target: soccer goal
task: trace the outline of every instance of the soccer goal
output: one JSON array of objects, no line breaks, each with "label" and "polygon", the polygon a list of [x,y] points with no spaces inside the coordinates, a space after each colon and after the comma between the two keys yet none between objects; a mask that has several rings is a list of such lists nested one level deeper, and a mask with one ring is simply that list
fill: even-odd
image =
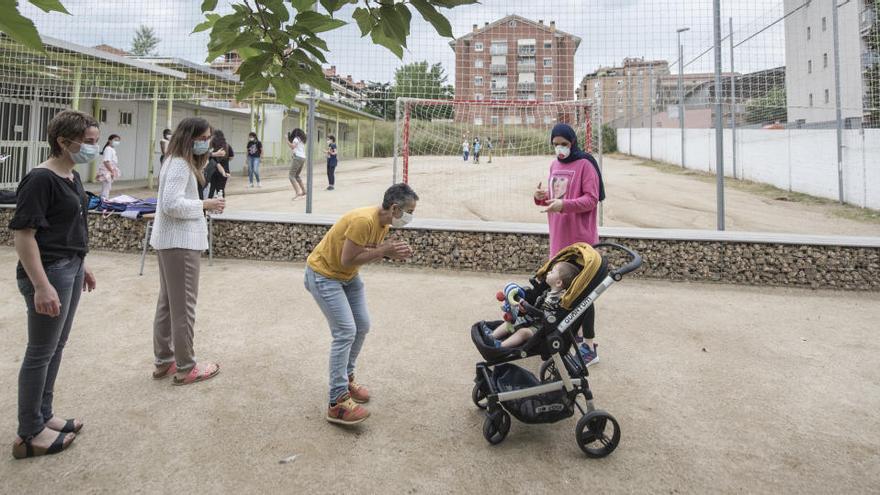
[{"label": "soccer goal", "polygon": [[409,183],[423,199],[429,201],[432,211],[428,214],[450,218],[495,221],[514,221],[541,222],[547,219],[529,203],[535,187],[543,180],[545,185],[550,163],[553,159],[550,131],[557,123],[567,123],[575,129],[580,147],[589,151],[592,147],[591,107],[583,100],[553,102],[490,100],[469,101],[398,98],[396,104],[396,120],[394,146],[393,181]]}]

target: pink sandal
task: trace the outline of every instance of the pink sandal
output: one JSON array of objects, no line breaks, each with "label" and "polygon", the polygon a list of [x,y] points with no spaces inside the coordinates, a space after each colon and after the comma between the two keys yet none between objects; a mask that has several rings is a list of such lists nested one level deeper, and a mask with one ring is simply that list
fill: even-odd
[{"label": "pink sandal", "polygon": [[174,374],[177,372],[177,367],[175,362],[171,362],[163,365],[156,366],[152,374],[152,379],[159,380],[165,378]]},{"label": "pink sandal", "polygon": [[209,363],[201,368],[197,365],[192,368],[184,378],[180,378],[176,375],[172,380],[172,385],[186,385],[210,379],[217,375],[220,370],[219,364],[215,363]]}]

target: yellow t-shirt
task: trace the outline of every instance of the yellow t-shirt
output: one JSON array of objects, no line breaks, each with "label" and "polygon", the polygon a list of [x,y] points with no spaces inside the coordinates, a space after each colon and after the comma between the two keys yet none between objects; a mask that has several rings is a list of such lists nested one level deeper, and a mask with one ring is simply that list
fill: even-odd
[{"label": "yellow t-shirt", "polygon": [[367,248],[374,248],[381,244],[389,231],[390,226],[381,226],[379,219],[379,207],[373,206],[353,210],[345,214],[333,225],[320,242],[313,250],[307,259],[307,264],[316,272],[326,277],[346,281],[350,280],[357,275],[359,267],[355,266],[348,268],[343,267],[341,260],[342,251],[346,238],[360,246]]}]

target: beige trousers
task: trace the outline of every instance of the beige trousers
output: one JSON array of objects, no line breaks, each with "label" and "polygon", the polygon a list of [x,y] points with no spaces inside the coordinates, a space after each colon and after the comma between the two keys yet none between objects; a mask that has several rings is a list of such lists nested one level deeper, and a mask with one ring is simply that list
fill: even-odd
[{"label": "beige trousers", "polygon": [[160,290],[154,323],[154,350],[156,366],[176,362],[179,371],[185,371],[193,368],[196,364],[193,343],[195,314],[198,292],[201,251],[184,249],[165,249],[157,251],[160,277]]}]

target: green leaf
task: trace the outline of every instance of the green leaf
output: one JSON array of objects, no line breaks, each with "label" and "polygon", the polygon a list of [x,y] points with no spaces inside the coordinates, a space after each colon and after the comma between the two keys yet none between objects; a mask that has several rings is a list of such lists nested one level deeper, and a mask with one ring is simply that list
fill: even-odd
[{"label": "green leaf", "polygon": [[274,90],[279,101],[284,104],[290,106],[294,104],[299,91],[299,82],[295,79],[287,77],[273,77],[270,82],[272,87]]},{"label": "green leaf", "polygon": [[[392,5],[384,5],[379,9],[380,15],[378,24],[385,37],[392,41],[396,42],[402,46],[406,47],[406,28],[400,15]],[[374,29],[373,34],[377,31]]]},{"label": "green leaf", "polygon": [[299,12],[303,12],[312,9],[315,3],[315,0],[289,0],[295,9]]},{"label": "green leaf", "polygon": [[45,12],[50,12],[54,11],[59,12],[66,14],[70,14],[66,9],[61,3],[60,0],[27,0],[32,4],[43,10]]},{"label": "green leaf", "polygon": [[402,59],[403,55],[403,47],[400,43],[385,36],[380,29],[374,29],[371,33],[371,38],[374,43],[381,45],[387,48],[399,58]]},{"label": "green leaf", "polygon": [[453,36],[452,29],[448,19],[441,14],[426,0],[410,0],[413,6],[417,9],[424,19],[430,23],[441,36],[452,38]]},{"label": "green leaf", "polygon": [[320,0],[321,5],[328,11],[331,15],[342,8],[346,4],[354,4],[358,3],[358,0]]},{"label": "green leaf", "polygon": [[429,0],[434,5],[449,9],[459,6],[479,3],[479,0]]},{"label": "green leaf", "polygon": [[221,17],[219,14],[214,13],[210,13],[206,15],[206,20],[196,26],[192,32],[195,33],[205,31],[212,28],[217,20]]},{"label": "green leaf", "polygon": [[262,0],[262,2],[265,6],[272,14],[272,16],[277,23],[282,24],[290,20],[290,13],[287,7],[282,0]]},{"label": "green leaf", "polygon": [[0,19],[0,32],[4,33],[16,41],[30,48],[37,50],[41,52],[45,52],[42,41],[34,25],[31,21],[20,14],[16,8],[4,10],[4,14]]},{"label": "green leaf", "polygon": [[313,55],[320,61],[323,63],[327,63],[327,60],[323,53],[317,48],[308,43],[301,43],[299,46]]},{"label": "green leaf", "polygon": [[215,10],[218,2],[218,0],[203,0],[201,7],[202,12],[206,12]]},{"label": "green leaf", "polygon": [[361,7],[357,7],[352,16],[356,21],[363,37],[370,33],[374,26],[374,21],[368,9]]},{"label": "green leaf", "polygon": [[252,94],[262,92],[267,90],[269,86],[269,81],[261,76],[257,75],[245,81],[241,88],[236,95],[236,100],[242,101]]},{"label": "green leaf", "polygon": [[412,16],[410,11],[405,4],[401,3],[395,5],[395,9],[398,13],[402,22],[403,22],[405,30],[404,31],[405,37],[408,37],[410,34],[410,27]]},{"label": "green leaf", "polygon": [[295,23],[315,33],[327,31],[338,28],[348,23],[347,22],[326,15],[311,11],[304,11],[299,13],[298,13],[295,19]]}]

